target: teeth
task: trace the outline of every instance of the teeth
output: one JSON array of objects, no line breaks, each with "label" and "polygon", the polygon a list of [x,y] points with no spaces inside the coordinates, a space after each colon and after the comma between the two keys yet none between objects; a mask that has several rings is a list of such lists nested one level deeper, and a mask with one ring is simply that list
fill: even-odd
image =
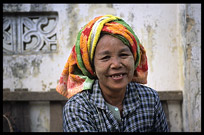
[{"label": "teeth", "polygon": [[122,74],[118,75],[111,76],[114,78],[118,78],[122,77]]}]

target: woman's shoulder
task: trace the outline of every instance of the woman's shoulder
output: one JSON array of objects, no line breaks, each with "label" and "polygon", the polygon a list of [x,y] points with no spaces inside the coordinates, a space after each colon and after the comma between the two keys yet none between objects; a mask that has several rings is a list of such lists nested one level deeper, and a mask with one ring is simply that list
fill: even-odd
[{"label": "woman's shoulder", "polygon": [[146,96],[158,98],[158,94],[156,90],[148,86],[145,86],[145,85],[134,82],[131,82],[129,85],[130,89],[131,89],[136,92],[142,97],[148,97]]},{"label": "woman's shoulder", "polygon": [[76,94],[69,99],[68,100],[65,105],[64,108],[88,108],[89,105],[90,107],[90,100],[89,102],[88,92],[85,90],[81,92]]}]

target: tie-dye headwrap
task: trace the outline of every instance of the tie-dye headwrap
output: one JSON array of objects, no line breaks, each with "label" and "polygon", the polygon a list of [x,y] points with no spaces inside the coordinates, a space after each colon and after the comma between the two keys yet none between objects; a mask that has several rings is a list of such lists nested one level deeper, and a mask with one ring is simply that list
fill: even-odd
[{"label": "tie-dye headwrap", "polygon": [[143,84],[147,83],[147,74],[148,70],[146,54],[145,50],[139,41],[132,29],[125,21],[118,17],[110,15],[106,15],[104,16],[100,16],[95,18],[82,28],[78,34],[76,43],[72,50],[70,55],[61,75],[59,82],[56,88],[57,92],[68,98],[69,98],[78,93],[84,90],[91,89],[94,82],[95,76],[93,69],[93,62],[94,52],[101,32],[110,34],[120,39],[124,44],[129,46],[133,54],[135,62],[135,71],[134,76],[132,81]]}]

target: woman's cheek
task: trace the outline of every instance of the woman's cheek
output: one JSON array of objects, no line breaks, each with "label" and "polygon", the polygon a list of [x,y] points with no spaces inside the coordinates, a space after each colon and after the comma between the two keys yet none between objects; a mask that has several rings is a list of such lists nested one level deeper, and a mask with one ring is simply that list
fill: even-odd
[{"label": "woman's cheek", "polygon": [[106,69],[105,64],[100,62],[96,62],[95,65],[95,69],[96,77],[97,75],[98,79],[103,77],[101,76],[104,76],[106,72],[105,73]]},{"label": "woman's cheek", "polygon": [[131,81],[134,75],[135,65],[134,58],[133,57],[129,59],[128,58],[127,63],[130,63],[128,64],[129,76],[129,80]]}]

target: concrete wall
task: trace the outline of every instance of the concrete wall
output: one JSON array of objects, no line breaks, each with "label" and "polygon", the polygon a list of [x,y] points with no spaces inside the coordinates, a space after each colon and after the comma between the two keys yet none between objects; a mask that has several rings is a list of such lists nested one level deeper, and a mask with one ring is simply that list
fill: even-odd
[{"label": "concrete wall", "polygon": [[187,5],[185,8],[186,15],[185,16],[186,21],[185,28],[185,32],[182,37],[185,44],[184,46],[185,58],[184,63],[185,73],[184,71],[185,79],[184,91],[183,110],[183,119],[184,131],[201,131],[201,5]]},{"label": "concrete wall", "polygon": [[[159,91],[162,90],[182,90],[184,94],[182,107],[180,103],[170,102],[168,104],[171,123],[171,131],[201,131],[201,123],[200,119],[201,113],[201,104],[200,102],[201,88],[200,84],[201,80],[201,56],[201,4],[161,4],[163,5],[157,4],[3,4],[3,11],[6,12],[58,12],[57,33],[57,51],[52,53],[44,53],[21,55],[8,55],[4,54],[3,61],[3,88],[10,88],[12,91],[16,88],[27,88],[31,91],[48,91],[52,88],[55,88],[72,47],[75,44],[77,32],[88,22],[95,17],[100,15],[111,14],[118,16],[124,19],[133,29],[143,45],[146,48],[149,66],[148,81],[147,85]],[[43,104],[31,104],[31,127],[32,131],[49,131],[49,108],[49,103]]]}]

